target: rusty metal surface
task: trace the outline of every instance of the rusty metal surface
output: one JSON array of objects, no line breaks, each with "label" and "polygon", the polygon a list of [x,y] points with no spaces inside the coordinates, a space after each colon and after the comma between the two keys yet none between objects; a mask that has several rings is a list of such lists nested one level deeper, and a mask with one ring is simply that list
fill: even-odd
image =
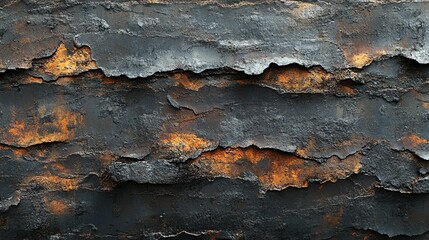
[{"label": "rusty metal surface", "polygon": [[0,1],[0,239],[7,239],[372,239],[429,239],[429,66],[429,47],[427,43],[429,4],[425,1],[221,1],[60,1]]}]

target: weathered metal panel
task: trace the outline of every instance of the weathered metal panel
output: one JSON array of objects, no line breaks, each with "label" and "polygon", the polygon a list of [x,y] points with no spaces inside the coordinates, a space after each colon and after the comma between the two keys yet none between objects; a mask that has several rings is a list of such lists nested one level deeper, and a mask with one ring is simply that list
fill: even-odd
[{"label": "weathered metal panel", "polygon": [[0,239],[165,239],[428,239],[429,215],[429,47],[427,42],[429,5],[426,1],[226,1],[221,0],[203,1],[61,1],[5,0],[0,2]]}]

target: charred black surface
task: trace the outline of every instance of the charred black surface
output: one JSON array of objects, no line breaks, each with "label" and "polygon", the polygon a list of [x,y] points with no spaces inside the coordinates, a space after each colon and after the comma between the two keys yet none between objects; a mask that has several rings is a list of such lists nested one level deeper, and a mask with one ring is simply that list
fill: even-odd
[{"label": "charred black surface", "polygon": [[428,3],[424,1],[248,1],[167,1],[113,1],[5,0],[0,3],[0,167],[0,239],[429,239],[429,90]]},{"label": "charred black surface", "polygon": [[[407,195],[381,190],[374,190],[375,179],[362,176],[357,176],[349,179],[323,185],[311,184],[307,190],[289,189],[279,192],[270,192],[262,196],[257,195],[258,186],[244,182],[221,179],[213,182],[199,181],[179,185],[123,184],[108,192],[81,190],[66,192],[45,192],[39,189],[30,190],[28,198],[22,200],[19,207],[13,208],[5,215],[8,223],[1,228],[2,236],[10,238],[44,238],[48,236],[59,238],[76,238],[80,237],[101,238],[161,238],[169,236],[184,235],[204,237],[208,236],[231,239],[256,238],[286,236],[293,239],[359,238],[353,235],[372,237],[369,239],[384,239],[386,235],[396,235],[400,234],[415,235],[424,234],[428,229],[425,223],[427,214],[423,207],[428,204],[428,195]],[[60,201],[64,206],[59,215],[49,213],[49,203],[45,200]],[[403,221],[404,216],[412,217],[414,221],[407,223]],[[370,229],[375,232],[362,232],[356,229]],[[265,231],[259,231],[263,226]]]},{"label": "charred black surface", "polygon": [[[169,75],[137,80],[107,78],[95,71],[72,78],[60,78],[54,82],[27,82],[25,73],[5,73],[5,84],[0,94],[3,124],[1,153],[2,157],[0,181],[3,217],[7,220],[2,227],[2,235],[12,238],[37,237],[76,238],[86,236],[92,238],[142,237],[147,238],[208,238],[213,237],[238,239],[285,236],[298,239],[358,237],[368,236],[374,239],[383,239],[389,236],[416,236],[427,232],[425,205],[427,201],[429,165],[426,161],[427,137],[427,113],[420,100],[426,97],[425,84],[416,89],[405,90],[397,102],[389,102],[369,91],[362,91],[358,94],[339,97],[335,94],[283,93],[256,83],[244,83],[232,78],[226,86],[216,84],[230,75],[209,75],[211,85],[203,86],[197,91],[176,84],[177,80]],[[193,168],[191,159],[200,157],[204,152],[211,153],[229,147],[246,149],[251,145],[283,153],[323,165],[333,156],[344,159],[351,155],[360,154],[357,166],[349,172],[358,171],[357,175],[334,183],[312,184],[306,189],[289,187],[279,192],[273,191],[261,192],[259,182],[251,175],[234,180],[223,179],[214,174],[214,182],[207,182],[203,164]],[[243,155],[241,164],[253,161],[252,155]],[[170,96],[180,106],[172,106]],[[304,165],[299,168],[311,169],[310,165]],[[261,161],[258,168],[265,169]],[[133,180],[142,184],[127,183]],[[225,172],[225,179],[232,173]],[[375,231],[369,233],[358,229]]]}]

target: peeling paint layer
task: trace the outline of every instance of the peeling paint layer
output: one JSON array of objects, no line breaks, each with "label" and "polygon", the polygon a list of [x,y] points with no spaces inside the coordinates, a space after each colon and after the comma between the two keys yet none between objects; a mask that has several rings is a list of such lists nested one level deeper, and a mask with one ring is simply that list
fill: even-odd
[{"label": "peeling paint layer", "polygon": [[333,157],[320,164],[312,161],[301,159],[292,155],[266,149],[258,149],[254,147],[243,149],[218,149],[212,152],[205,153],[191,163],[191,167],[194,167],[201,171],[201,175],[209,177],[218,177],[250,179],[256,178],[261,185],[263,189],[276,190],[282,190],[289,186],[298,187],[307,187],[309,181],[316,182],[320,182],[335,181],[349,177],[352,173],[358,173],[361,167],[358,154],[346,158],[341,160],[336,157]]},{"label": "peeling paint layer", "polygon": [[60,106],[47,107],[42,105],[28,117],[24,117],[24,120],[19,119],[17,107],[15,106],[10,110],[12,116],[8,128],[6,128],[2,134],[3,138],[2,143],[9,145],[20,147],[26,147],[43,143],[58,142],[66,141],[73,137],[74,137],[76,127],[81,123],[81,117],[79,113],[74,113],[67,111],[64,107]]},{"label": "peeling paint layer", "polygon": [[[379,59],[394,56],[404,56],[424,64],[429,64],[428,47],[425,42],[427,19],[427,1],[369,1],[356,3],[340,2],[327,3],[322,1],[307,3],[296,1],[249,1],[241,2],[219,1],[182,1],[178,2],[160,1],[123,1],[115,3],[108,1],[84,2],[57,2],[46,5],[42,2],[29,2],[19,3],[12,1],[5,1],[0,15],[4,20],[0,26],[1,32],[0,70],[30,68],[32,59],[48,57],[62,41],[72,45],[74,41],[78,47],[88,46],[99,67],[109,76],[145,77],[158,72],[164,72],[179,69],[201,72],[205,70],[227,67],[242,71],[248,74],[261,74],[271,63],[286,65],[294,63],[306,66],[314,66],[319,65],[331,72],[339,69],[364,67]],[[7,58],[15,52],[14,60]]]},{"label": "peeling paint layer", "polygon": [[63,43],[61,43],[54,54],[48,58],[35,63],[33,70],[37,73],[41,74],[45,74],[45,78],[49,79],[49,77],[56,79],[63,76],[71,76],[79,74],[90,70],[97,69],[97,65],[91,58],[91,52],[88,47],[76,48],[73,49],[71,54],[68,53],[68,50]]}]

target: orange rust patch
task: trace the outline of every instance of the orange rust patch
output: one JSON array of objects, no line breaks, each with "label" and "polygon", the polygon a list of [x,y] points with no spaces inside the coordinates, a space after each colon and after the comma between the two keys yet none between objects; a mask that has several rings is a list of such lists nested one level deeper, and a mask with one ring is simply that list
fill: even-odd
[{"label": "orange rust patch", "polygon": [[389,46],[381,46],[375,47],[363,39],[367,36],[377,32],[378,31],[375,23],[377,16],[374,12],[369,11],[365,12],[361,12],[361,19],[357,21],[351,21],[347,18],[336,20],[338,30],[337,35],[337,41],[342,49],[345,59],[350,67],[362,68],[370,64],[375,60],[387,54],[390,50]]},{"label": "orange rust patch", "polygon": [[368,54],[364,53],[360,53],[360,54],[353,55],[351,58],[351,64],[358,68],[362,68],[362,67],[367,65],[371,63],[372,61],[372,60]]},{"label": "orange rust patch", "polygon": [[[357,53],[351,52],[345,52],[345,55],[349,65],[353,66],[357,68],[362,68],[370,64],[375,60],[387,54],[385,50],[379,49],[381,50],[374,50],[376,51],[365,53],[367,52],[361,52]],[[363,50],[367,50],[364,47]]]},{"label": "orange rust patch", "polygon": [[65,85],[69,84],[77,79],[74,77],[70,77],[64,76],[66,77],[59,77],[55,83],[59,85]]},{"label": "orange rust patch", "polygon": [[[23,147],[49,142],[66,141],[75,134],[75,129],[80,122],[82,117],[80,114],[67,111],[64,107],[57,106],[52,108],[52,110],[48,112],[48,110],[45,106],[41,106],[35,114],[35,115],[23,120],[17,118],[15,113],[7,131],[8,132],[3,132],[3,143]],[[43,120],[43,117],[49,112],[49,120]]]},{"label": "orange rust patch", "polygon": [[425,144],[427,144],[429,141],[415,134],[409,134],[411,135],[404,136],[402,139],[403,143],[406,148],[416,148],[420,145]]},{"label": "orange rust patch", "polygon": [[15,159],[21,159],[26,153],[27,155],[27,150],[22,148],[13,148],[12,151]]},{"label": "orange rust patch", "polygon": [[348,177],[354,173],[358,173],[361,167],[360,160],[360,154],[356,154],[341,160],[336,157],[331,157],[324,163],[319,163],[309,160],[302,159],[286,153],[268,149],[259,149],[255,147],[244,148],[246,149],[236,148],[218,149],[212,152],[206,152],[192,162],[191,165],[197,167],[198,170],[202,171],[204,175],[211,177],[217,177],[240,178],[250,173],[257,177],[261,185],[264,189],[275,190],[281,190],[290,186],[297,187],[308,187],[308,180],[315,180],[323,183],[329,181],[334,182],[339,179],[343,179]]},{"label": "orange rust patch", "polygon": [[41,78],[30,76],[28,76],[23,79],[21,79],[21,83],[26,84],[30,84],[35,83],[39,84],[43,83],[43,79]]},{"label": "orange rust patch", "polygon": [[287,92],[307,92],[311,93],[322,92],[324,91],[324,85],[332,78],[332,74],[328,73],[323,69],[319,67],[316,67],[309,69],[303,67],[295,66],[289,66],[287,67],[277,68],[269,70],[263,74],[262,79],[263,83],[270,86],[277,87]]},{"label": "orange rust patch", "polygon": [[78,48],[74,48],[72,54],[69,54],[67,49],[62,42],[57,49],[53,56],[43,61],[40,65],[38,64],[34,66],[34,70],[51,75],[57,78],[61,76],[70,76],[74,75],[91,70],[97,69],[96,62],[92,60],[91,56],[91,52],[90,48],[86,47]]},{"label": "orange rust patch", "polygon": [[55,215],[61,215],[65,214],[68,210],[68,206],[63,201],[54,199],[55,200],[50,200],[46,198],[44,198],[48,211]]},{"label": "orange rust patch", "polygon": [[342,85],[341,84],[339,91],[340,89],[340,93],[341,92],[348,95],[355,95],[356,93],[356,91],[352,88],[348,86]]},{"label": "orange rust patch", "polygon": [[192,133],[170,133],[165,137],[161,139],[160,144],[160,149],[165,152],[172,153],[179,156],[186,156],[195,152],[202,151],[209,148],[214,144],[208,140],[199,137]]},{"label": "orange rust patch", "polygon": [[205,86],[205,81],[199,80],[192,80],[190,79],[188,74],[186,73],[175,73],[173,76],[173,77],[176,81],[175,86],[181,85],[188,89],[192,90],[197,91],[201,88]]},{"label": "orange rust patch", "polygon": [[24,185],[35,184],[36,184],[50,190],[57,191],[57,190],[68,191],[79,189],[78,188],[79,179],[73,178],[63,178],[49,174],[45,176],[34,176],[26,178],[23,182]]}]

